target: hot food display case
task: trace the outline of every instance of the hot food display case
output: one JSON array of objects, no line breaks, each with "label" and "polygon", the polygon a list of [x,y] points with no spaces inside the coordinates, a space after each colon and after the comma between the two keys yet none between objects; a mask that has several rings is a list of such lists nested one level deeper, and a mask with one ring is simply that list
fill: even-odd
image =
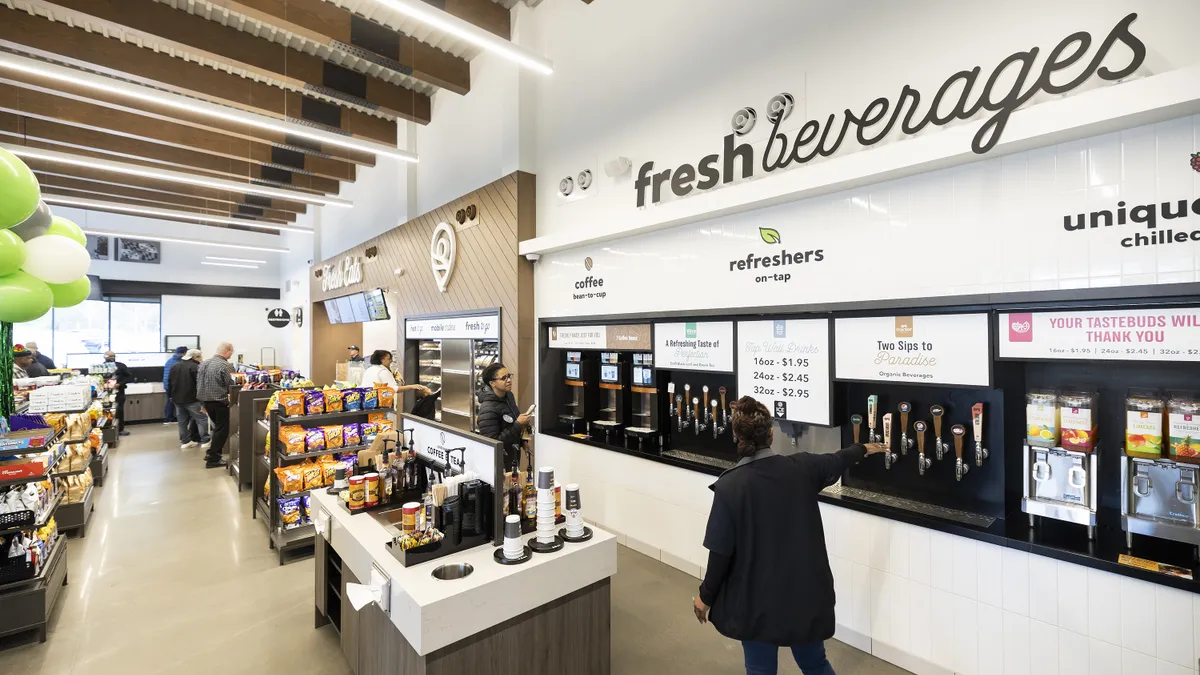
[{"label": "hot food display case", "polygon": [[440,394],[435,404],[435,420],[465,431],[477,430],[476,392],[482,384],[482,373],[488,366],[501,360],[500,328],[500,309],[492,309],[472,312],[405,317],[405,344],[404,357],[406,380],[425,386]]}]

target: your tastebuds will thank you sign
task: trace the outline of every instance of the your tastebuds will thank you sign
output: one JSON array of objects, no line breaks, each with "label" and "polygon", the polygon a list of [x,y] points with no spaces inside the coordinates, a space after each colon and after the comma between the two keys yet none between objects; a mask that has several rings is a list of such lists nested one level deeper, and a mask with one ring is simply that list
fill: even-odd
[{"label": "your tastebuds will thank you sign", "polygon": [[1200,361],[1200,308],[1185,308],[1088,310],[1084,311],[1052,311],[1028,313],[1001,313],[998,318],[999,354],[1001,358],[1024,359],[1084,359],[1150,361],[1158,360],[1181,361]]}]

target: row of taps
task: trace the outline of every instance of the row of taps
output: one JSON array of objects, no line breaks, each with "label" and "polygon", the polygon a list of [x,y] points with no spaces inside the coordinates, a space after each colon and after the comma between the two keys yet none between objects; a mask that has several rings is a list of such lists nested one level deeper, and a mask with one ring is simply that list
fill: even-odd
[{"label": "row of taps", "polygon": [[[730,415],[726,400],[727,390],[724,386],[719,387],[720,405],[715,398],[710,401],[708,385],[703,385],[702,390],[703,406],[700,397],[692,397],[691,384],[684,384],[682,394],[676,394],[675,383],[669,381],[667,388],[670,406],[669,416],[675,417],[679,433],[691,425],[696,436],[711,428],[714,439],[719,437],[728,428]],[[689,399],[692,404],[688,406]]]},{"label": "row of taps", "polygon": [[[867,403],[868,443],[883,443],[887,448],[885,455],[885,468],[889,470],[900,459],[892,450],[893,413],[885,413],[882,418],[882,436],[876,433],[876,424],[878,408],[878,395],[869,395]],[[971,407],[975,458],[975,465],[980,468],[989,454],[982,441],[983,415],[983,403],[976,403]],[[950,429],[954,442],[956,457],[956,480],[960,481],[969,472],[969,462],[963,462],[963,445],[966,428],[961,424],[955,424]],[[929,410],[933,422],[936,458],[940,461],[950,446],[942,439],[942,421],[945,410],[942,405],[932,405]],[[912,408],[911,402],[899,402],[898,409],[900,416],[900,456],[906,456],[909,449],[913,448],[914,440],[908,436],[909,418]],[[923,419],[913,423],[918,451],[918,468],[921,475],[932,465],[932,458],[927,457],[925,450],[925,433],[929,426]],[[854,443],[859,443],[863,417],[855,413],[852,417]]]}]

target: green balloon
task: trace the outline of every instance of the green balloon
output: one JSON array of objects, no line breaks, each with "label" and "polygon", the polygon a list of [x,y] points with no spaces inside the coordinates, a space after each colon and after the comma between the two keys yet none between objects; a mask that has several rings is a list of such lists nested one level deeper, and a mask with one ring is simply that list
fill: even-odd
[{"label": "green balloon", "polygon": [[76,305],[87,299],[91,290],[91,284],[87,275],[66,284],[47,284],[53,296],[53,307],[64,308]]},{"label": "green balloon", "polygon": [[21,268],[25,263],[27,256],[25,244],[12,230],[0,230],[0,277],[9,274]]},{"label": "green balloon", "polygon": [[48,285],[25,272],[19,270],[5,276],[0,276],[0,322],[19,323],[36,320],[50,310],[53,300],[53,295]]},{"label": "green balloon", "polygon": [[86,236],[78,225],[69,220],[61,217],[55,216],[51,224],[45,234],[57,234],[75,240],[83,246],[87,247],[87,241]]},{"label": "green balloon", "polygon": [[6,229],[22,223],[36,211],[41,198],[39,185],[31,170],[18,158],[10,152],[0,148],[0,229]]}]

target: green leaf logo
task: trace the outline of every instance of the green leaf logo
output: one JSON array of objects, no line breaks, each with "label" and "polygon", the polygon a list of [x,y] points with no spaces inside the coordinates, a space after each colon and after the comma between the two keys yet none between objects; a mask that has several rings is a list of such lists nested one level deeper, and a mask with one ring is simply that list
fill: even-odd
[{"label": "green leaf logo", "polygon": [[764,228],[760,227],[759,230],[760,235],[763,241],[768,244],[777,244],[781,243],[781,236],[777,230],[770,228]]}]

